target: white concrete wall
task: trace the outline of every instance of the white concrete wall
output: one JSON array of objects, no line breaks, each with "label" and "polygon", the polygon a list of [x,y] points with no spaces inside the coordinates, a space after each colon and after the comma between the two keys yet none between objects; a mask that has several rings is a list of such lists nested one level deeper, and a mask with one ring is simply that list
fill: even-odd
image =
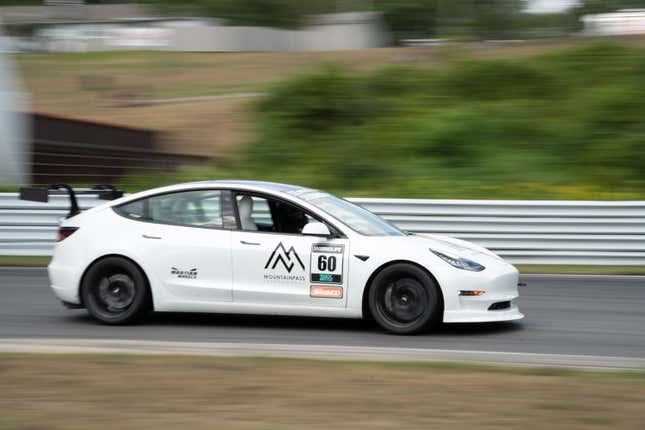
[{"label": "white concrete wall", "polygon": [[264,51],[284,51],[299,50],[301,32],[297,31],[258,27],[211,26],[176,28],[169,49],[177,51],[218,52]]},{"label": "white concrete wall", "polygon": [[165,23],[121,25],[111,24],[87,24],[52,26],[39,30],[37,38],[42,50],[61,52],[123,50],[137,49],[200,52],[315,51],[327,51],[361,49],[385,46],[390,41],[379,14],[369,13],[351,13],[320,16],[304,28],[297,30],[255,27],[209,25],[204,22],[197,22],[193,25],[182,23]]},{"label": "white concrete wall", "polygon": [[371,48],[385,46],[387,43],[387,38],[384,30],[376,23],[341,23],[337,24],[313,25],[303,29],[303,43],[300,48],[304,51],[325,51],[346,50]]},{"label": "white concrete wall", "polygon": [[262,51],[327,51],[361,49],[379,47],[387,44],[387,38],[377,25],[361,23],[359,24],[348,24],[309,26],[302,30],[289,30],[255,27],[239,27],[221,26],[180,28],[176,29],[170,49],[177,51],[217,52]]}]

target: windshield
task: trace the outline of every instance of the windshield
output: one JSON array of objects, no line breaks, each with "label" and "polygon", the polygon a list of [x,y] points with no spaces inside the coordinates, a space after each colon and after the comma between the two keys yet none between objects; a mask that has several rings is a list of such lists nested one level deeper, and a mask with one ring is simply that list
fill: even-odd
[{"label": "windshield", "polygon": [[319,208],[357,232],[369,236],[402,236],[406,234],[374,214],[348,201],[323,193],[309,193],[311,194],[302,196],[305,200]]}]

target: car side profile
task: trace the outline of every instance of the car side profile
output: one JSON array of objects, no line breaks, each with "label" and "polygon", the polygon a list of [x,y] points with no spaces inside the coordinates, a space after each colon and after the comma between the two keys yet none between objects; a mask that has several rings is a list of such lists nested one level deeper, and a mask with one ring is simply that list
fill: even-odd
[{"label": "car side profile", "polygon": [[122,197],[69,217],[61,223],[52,261],[48,268],[51,286],[58,298],[69,307],[84,307],[94,319],[106,324],[125,324],[139,319],[148,311],[264,314],[354,318],[372,318],[387,331],[400,334],[419,333],[440,323],[505,321],[523,318],[516,304],[518,296],[518,271],[492,252],[474,244],[444,236],[411,234],[400,230],[368,211],[350,202],[320,191],[291,185],[254,181],[202,181],[158,188]]}]

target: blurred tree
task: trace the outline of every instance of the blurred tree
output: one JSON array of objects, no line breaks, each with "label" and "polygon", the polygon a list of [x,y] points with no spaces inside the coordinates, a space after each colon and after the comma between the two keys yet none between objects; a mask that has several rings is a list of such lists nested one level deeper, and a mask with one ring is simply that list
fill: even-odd
[{"label": "blurred tree", "polygon": [[421,38],[433,36],[437,33],[438,12],[439,6],[439,0],[379,0],[375,2],[376,8],[383,12],[386,21],[391,31],[393,32],[395,39],[412,38]]},{"label": "blurred tree", "polygon": [[[121,2],[138,2],[159,5],[171,13],[186,14],[214,17],[224,19],[229,25],[240,25],[294,28],[302,25],[308,15],[325,13],[374,10],[382,11],[386,22],[396,39],[407,38],[425,38],[443,36],[461,36],[479,38],[491,38],[512,37],[521,25],[521,19],[526,0],[189,0],[121,0]],[[44,2],[33,0],[0,0],[0,5],[37,4]],[[645,1],[591,0],[588,7],[595,7],[596,3],[639,3],[645,5]],[[86,0],[86,3],[113,3],[113,0]]]},{"label": "blurred tree", "polygon": [[281,27],[291,28],[300,26],[308,15],[356,10],[370,10],[372,2],[367,0],[232,0],[194,0],[190,1],[172,0],[142,0],[148,3],[159,4],[172,11],[187,11],[196,14],[224,19],[231,25],[239,25]]},{"label": "blurred tree", "polygon": [[596,13],[613,12],[621,9],[636,8],[645,8],[645,0],[582,0],[577,6],[571,10],[580,17],[585,14]]},{"label": "blurred tree", "polygon": [[34,5],[43,4],[43,0],[0,0],[0,6],[13,6]]},{"label": "blurred tree", "polygon": [[383,12],[387,23],[390,27],[396,38],[434,37],[449,36],[462,36],[478,38],[503,37],[510,35],[518,28],[518,20],[525,5],[525,0],[375,0],[375,7]]},{"label": "blurred tree", "polygon": [[567,35],[578,28],[575,20],[570,13],[567,11],[558,13],[525,13],[520,16],[517,23],[517,33],[521,39],[529,38],[552,37],[562,37]]},{"label": "blurred tree", "polygon": [[475,0],[471,2],[472,14],[472,34],[478,38],[498,38],[512,37],[518,28],[518,19],[525,6],[525,0]]},{"label": "blurred tree", "polygon": [[517,26],[517,20],[525,5],[525,0],[195,0],[191,1],[169,0],[142,0],[147,2],[160,4],[174,11],[183,11],[225,19],[230,25],[254,25],[278,27],[296,27],[302,24],[306,16],[314,14],[355,11],[377,10],[383,12],[387,24],[397,39],[403,38],[430,37],[447,34],[452,35],[480,37],[502,37],[513,31]]}]

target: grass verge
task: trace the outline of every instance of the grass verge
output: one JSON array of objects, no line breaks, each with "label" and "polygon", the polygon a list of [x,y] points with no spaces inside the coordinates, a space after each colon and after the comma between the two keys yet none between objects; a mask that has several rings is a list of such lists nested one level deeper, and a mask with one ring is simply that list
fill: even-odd
[{"label": "grass verge", "polygon": [[557,369],[508,369],[447,363],[378,363],[257,358],[231,358],[172,356],[0,354],[0,369],[3,388],[0,392],[0,429],[101,429],[106,428],[135,429],[181,428],[202,429],[220,428],[237,429],[320,429],[439,428],[449,425],[455,429],[511,427],[529,429],[584,429],[609,426],[615,429],[640,429],[644,418],[642,407],[645,401],[645,373],[590,373]]},{"label": "grass verge", "polygon": [[48,265],[52,258],[48,256],[0,256],[0,266],[32,267],[44,267]]},{"label": "grass verge", "polygon": [[604,266],[582,265],[516,265],[521,274],[561,274],[594,275],[645,275],[645,266]]}]

